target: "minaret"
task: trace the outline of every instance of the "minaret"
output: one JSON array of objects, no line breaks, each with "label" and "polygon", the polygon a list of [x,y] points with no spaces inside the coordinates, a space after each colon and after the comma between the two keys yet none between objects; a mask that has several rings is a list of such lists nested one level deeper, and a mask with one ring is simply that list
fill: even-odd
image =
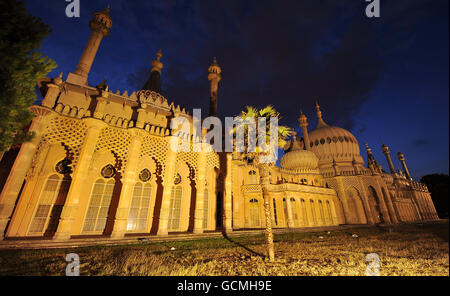
[{"label": "minaret", "polygon": [[152,67],[151,73],[149,78],[143,87],[143,90],[149,90],[154,91],[158,93],[161,93],[161,71],[163,67],[163,63],[161,61],[162,53],[161,48],[156,54],[156,60],[153,60],[152,63],[153,69]]},{"label": "minaret", "polygon": [[370,147],[369,148],[368,143],[365,143],[367,155],[368,166],[371,170],[374,174],[374,172],[378,172],[378,165],[372,153],[372,151]]},{"label": "minaret", "polygon": [[394,174],[395,176],[395,169],[392,161],[390,156],[390,152],[388,146],[383,143],[382,148],[383,153],[384,153],[390,169],[391,174]]},{"label": "minaret", "polygon": [[112,26],[112,21],[110,15],[110,10],[109,5],[105,10],[94,13],[93,19],[90,21],[89,25],[92,31],[90,37],[88,41],[78,64],[77,68],[74,72],[69,74],[67,81],[70,82],[83,85],[88,85],[88,75],[94,60],[102,39],[110,34],[110,30]]},{"label": "minaret", "polygon": [[323,121],[322,117],[322,113],[320,109],[320,107],[318,103],[318,101],[316,101],[316,110],[318,119],[318,123],[316,128],[319,128],[329,126]]},{"label": "minaret", "polygon": [[208,78],[211,82],[210,93],[210,97],[209,116],[217,116],[218,93],[218,84],[221,79],[221,69],[217,62],[216,58],[214,58],[212,63],[208,69]]},{"label": "minaret", "polygon": [[301,110],[300,112],[299,123],[302,130],[303,135],[304,143],[305,150],[309,150],[311,149],[310,144],[309,136],[307,128],[308,124],[306,114],[305,116]]},{"label": "minaret", "polygon": [[401,163],[405,173],[407,179],[411,180],[412,179],[407,167],[406,164],[404,156],[401,152],[398,152],[398,157]]}]

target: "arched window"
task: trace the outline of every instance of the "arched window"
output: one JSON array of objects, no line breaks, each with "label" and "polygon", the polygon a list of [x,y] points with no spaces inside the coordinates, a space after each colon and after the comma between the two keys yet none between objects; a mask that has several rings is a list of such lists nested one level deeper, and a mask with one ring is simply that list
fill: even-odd
[{"label": "arched window", "polygon": [[292,214],[294,222],[294,226],[299,226],[299,220],[298,209],[295,198],[291,197],[290,200],[291,204]]},{"label": "arched window", "polygon": [[330,203],[329,201],[326,201],[326,205],[328,217],[331,223],[333,221],[332,217],[332,213]]},{"label": "arched window", "polygon": [[135,184],[133,193],[131,205],[128,218],[127,231],[146,231],[147,229],[149,212],[151,196],[152,188],[151,184],[147,183],[143,185],[139,182]]},{"label": "arched window", "polygon": [[258,184],[256,173],[256,171],[255,170],[251,170],[250,172],[249,170],[249,184]]},{"label": "arched window", "polygon": [[275,225],[278,225],[277,212],[276,204],[276,200],[274,199],[273,198],[273,203],[274,215],[274,219]]},{"label": "arched window", "polygon": [[250,226],[253,227],[260,227],[261,225],[260,216],[260,212],[259,203],[257,199],[251,199],[250,202],[249,206],[250,220]]},{"label": "arched window", "polygon": [[374,187],[370,186],[368,187],[369,195],[369,204],[371,205],[372,209],[372,210],[375,214],[375,218],[377,223],[382,223],[384,222],[384,218],[381,212],[380,207],[380,201],[378,197],[378,195]]},{"label": "arched window", "polygon": [[286,225],[288,225],[288,212],[286,200],[284,197],[282,201],[283,202],[283,206],[285,221]]},{"label": "arched window", "polygon": [[319,200],[319,209],[321,218],[322,224],[325,224],[325,218],[323,204],[321,200]]},{"label": "arched window", "polygon": [[115,184],[114,178],[106,182],[100,179],[95,182],[92,192],[89,205],[83,228],[83,232],[89,232],[102,233],[105,229],[108,213],[112,197]]},{"label": "arched window", "polygon": [[310,202],[312,217],[313,224],[317,224],[316,214],[315,205],[314,201],[311,198]]},{"label": "arched window", "polygon": [[169,227],[168,225],[169,230],[178,230],[180,226],[181,210],[182,194],[183,194],[181,186],[174,186],[172,189],[170,204],[169,213]]},{"label": "arched window", "polygon": [[56,174],[49,176],[40,195],[34,216],[30,226],[29,232],[36,234],[43,233],[46,228],[51,232],[55,232],[57,225],[68,191],[70,184],[70,179],[65,178],[61,178]]},{"label": "arched window", "polygon": [[303,217],[303,221],[304,225],[308,225],[308,217],[307,213],[306,204],[304,199],[301,199],[301,208]]},{"label": "arched window", "polygon": [[204,193],[203,211],[203,229],[207,229],[208,225],[209,208],[209,204],[208,189],[205,188]]}]

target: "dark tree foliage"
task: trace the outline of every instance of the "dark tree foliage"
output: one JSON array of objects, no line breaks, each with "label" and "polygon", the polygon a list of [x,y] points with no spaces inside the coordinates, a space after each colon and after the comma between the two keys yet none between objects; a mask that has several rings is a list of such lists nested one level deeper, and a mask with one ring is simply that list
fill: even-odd
[{"label": "dark tree foliage", "polygon": [[431,174],[422,177],[420,182],[426,184],[431,194],[432,199],[439,217],[442,218],[448,218],[449,198],[449,175],[443,174]]},{"label": "dark tree foliage", "polygon": [[20,143],[31,139],[32,135],[26,130],[32,118],[32,112],[28,109],[36,100],[36,80],[45,77],[52,69],[56,68],[55,62],[36,51],[40,48],[41,42],[50,32],[50,28],[41,19],[28,14],[23,2],[16,0],[1,0],[0,5],[0,153],[6,150],[13,144]]}]

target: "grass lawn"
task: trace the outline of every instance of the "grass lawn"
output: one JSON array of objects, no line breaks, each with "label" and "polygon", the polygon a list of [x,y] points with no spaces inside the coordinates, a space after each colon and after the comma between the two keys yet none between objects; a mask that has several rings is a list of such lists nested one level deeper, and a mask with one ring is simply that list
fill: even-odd
[{"label": "grass lawn", "polygon": [[275,235],[276,262],[271,263],[264,260],[265,253],[264,236],[201,239],[188,241],[147,243],[133,245],[84,247],[72,249],[24,250],[0,250],[0,275],[65,275],[66,264],[65,257],[67,253],[77,253],[80,258],[80,269],[81,275],[254,275],[288,275],[292,276],[315,275],[365,275],[367,264],[365,260],[367,254],[375,253],[379,254],[381,275],[438,275],[449,276],[449,251],[448,238],[449,232],[448,223],[404,225],[386,227],[365,227],[335,231],[329,234],[325,232],[303,233],[288,233]]}]

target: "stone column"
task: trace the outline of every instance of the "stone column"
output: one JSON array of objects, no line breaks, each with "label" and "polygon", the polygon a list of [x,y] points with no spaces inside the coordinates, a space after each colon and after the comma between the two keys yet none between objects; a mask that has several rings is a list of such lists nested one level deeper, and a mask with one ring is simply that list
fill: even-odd
[{"label": "stone column", "polygon": [[139,161],[139,157],[142,140],[142,137],[139,130],[135,129],[129,130],[132,134],[132,139],[130,144],[128,160],[126,166],[122,179],[122,186],[119,203],[117,208],[113,230],[111,234],[111,238],[120,238],[124,237],[127,230],[127,226],[128,216],[130,209],[133,193],[134,187],[138,180],[137,176],[138,172],[136,172]]},{"label": "stone column", "polygon": [[170,207],[170,203],[172,192],[172,188],[174,185],[174,180],[176,165],[176,158],[177,152],[170,147],[170,141],[177,141],[179,138],[176,136],[169,136],[168,139],[169,146],[167,152],[165,171],[163,185],[163,193],[160,214],[159,221],[159,225],[158,229],[157,234],[163,236],[168,234],[168,227]]},{"label": "stone column", "polygon": [[30,109],[34,112],[35,116],[32,121],[29,131],[35,133],[35,135],[31,141],[23,143],[12,167],[9,175],[0,194],[0,240],[4,238],[4,234],[9,221],[13,213],[14,207],[27,173],[31,166],[33,158],[35,154],[45,128],[48,123],[50,111],[48,109],[38,106],[34,106]]},{"label": "stone column", "polygon": [[59,94],[60,94],[60,88],[62,84],[62,72],[57,78],[53,79],[52,83],[47,84],[48,89],[42,101],[41,105],[51,109],[54,107]]},{"label": "stone column", "polygon": [[[206,186],[206,176],[207,156],[209,152],[205,151],[206,143],[204,143],[205,145],[202,145],[202,149],[199,153],[198,166],[198,174],[196,188],[196,198],[194,218],[194,226],[193,233],[203,233],[204,205],[204,194]],[[200,141],[200,146],[204,141]],[[215,194],[211,193],[213,196]]]},{"label": "stone column", "polygon": [[92,159],[99,135],[101,130],[102,122],[92,118],[88,118],[84,120],[87,123],[88,127],[85,138],[81,147],[79,158],[72,175],[72,180],[61,215],[60,221],[56,232],[53,237],[54,240],[66,240],[70,239],[72,225],[77,214],[80,198],[82,198],[81,193],[85,183],[88,172]]},{"label": "stone column", "polygon": [[384,143],[382,146],[382,150],[385,155],[386,159],[388,163],[388,165],[390,169],[391,174],[395,175],[395,169],[392,161],[390,156],[390,152],[388,146],[387,147]]},{"label": "stone column", "polygon": [[224,216],[224,231],[227,233],[232,232],[232,214],[233,216],[232,209],[232,155],[231,153],[227,153],[226,158],[226,166],[227,173],[225,177],[225,181],[224,204],[224,212],[223,210]]},{"label": "stone column", "polygon": [[112,26],[112,22],[111,18],[109,14],[110,11],[108,7],[107,9],[95,13],[93,18],[89,24],[91,30],[92,30],[91,34],[74,73],[70,73],[67,81],[70,82],[80,84],[87,84],[88,80],[88,76],[102,39],[110,34],[110,30]]}]

